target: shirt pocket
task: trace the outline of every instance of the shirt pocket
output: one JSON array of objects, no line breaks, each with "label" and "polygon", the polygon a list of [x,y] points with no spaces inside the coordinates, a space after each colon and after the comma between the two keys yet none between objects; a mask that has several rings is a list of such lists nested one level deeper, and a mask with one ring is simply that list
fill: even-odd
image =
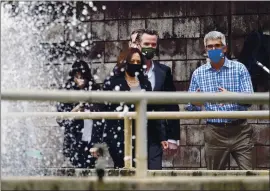
[{"label": "shirt pocket", "polygon": [[227,91],[234,92],[239,92],[240,90],[240,81],[238,80],[241,80],[237,75],[233,74],[232,73],[229,77],[222,79],[222,83],[223,89],[224,87]]}]

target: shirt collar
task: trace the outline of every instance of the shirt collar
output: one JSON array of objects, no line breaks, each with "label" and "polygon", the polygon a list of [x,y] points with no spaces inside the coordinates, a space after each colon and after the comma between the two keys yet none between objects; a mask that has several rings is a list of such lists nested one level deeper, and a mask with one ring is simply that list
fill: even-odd
[{"label": "shirt collar", "polygon": [[223,66],[228,67],[226,68],[231,68],[232,67],[232,63],[231,60],[227,59],[227,57],[225,57],[225,62]]},{"label": "shirt collar", "polygon": [[145,73],[148,74],[149,72],[149,74],[153,72],[154,70],[154,62],[152,60],[152,63],[151,68]]},{"label": "shirt collar", "polygon": [[154,62],[152,60],[152,64],[150,70],[153,71],[154,71]]},{"label": "shirt collar", "polygon": [[[221,67],[225,67],[224,66],[228,68],[231,68],[232,66],[232,64],[230,60],[228,59],[226,58],[228,57],[225,57],[225,61],[223,66]],[[212,66],[209,60],[206,65],[206,69],[212,69]]]}]

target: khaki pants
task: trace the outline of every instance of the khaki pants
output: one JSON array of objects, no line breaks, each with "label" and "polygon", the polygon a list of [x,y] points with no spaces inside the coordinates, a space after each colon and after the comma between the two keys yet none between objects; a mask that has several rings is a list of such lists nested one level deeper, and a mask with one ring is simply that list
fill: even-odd
[{"label": "khaki pants", "polygon": [[226,125],[226,127],[217,126],[212,124],[208,124],[204,130],[205,144],[205,155],[206,165],[208,170],[225,170],[226,166],[228,163],[231,153],[238,166],[241,170],[250,170],[253,168],[252,153],[254,145],[253,142],[253,130],[251,126],[246,122],[239,125]]}]

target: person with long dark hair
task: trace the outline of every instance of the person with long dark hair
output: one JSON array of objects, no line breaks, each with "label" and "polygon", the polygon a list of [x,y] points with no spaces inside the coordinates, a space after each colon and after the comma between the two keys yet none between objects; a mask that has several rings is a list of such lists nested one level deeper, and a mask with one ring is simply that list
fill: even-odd
[{"label": "person with long dark hair", "polygon": [[[145,67],[144,58],[139,49],[135,48],[130,48],[125,51],[121,52],[118,58],[117,64],[113,71],[113,76],[105,80],[103,90],[106,91],[152,91],[151,84],[147,78],[144,74]],[[124,124],[123,120],[106,120],[106,125],[104,131],[106,135],[104,139],[107,144],[109,148],[109,152],[113,160],[115,168],[120,168],[124,167]],[[166,137],[165,125],[163,120],[148,120],[147,128],[148,130],[148,167],[150,168],[157,162],[153,159],[156,157],[151,154],[150,146],[152,147],[154,144],[158,149],[162,144],[163,149],[167,149],[166,144],[167,144]],[[109,104],[105,105],[105,111],[134,111],[136,107],[132,104],[119,103],[121,104]],[[148,111],[158,110],[156,106],[151,105],[147,106]],[[133,134],[134,134],[136,126],[135,124],[135,120],[132,120]],[[133,148],[133,157],[135,153]]]},{"label": "person with long dark hair", "polygon": [[[103,130],[103,123],[99,120],[92,120],[88,119],[82,120],[71,120],[57,120],[59,125],[65,128],[64,134],[63,153],[71,162],[74,167],[79,168],[93,168],[95,165],[96,158],[90,154],[90,150],[95,144],[101,142],[102,138]],[[62,89],[69,90],[88,91],[95,90],[99,90],[98,86],[92,78],[91,71],[87,63],[83,61],[79,60],[74,63],[70,72],[69,73],[69,78]],[[58,103],[57,108],[58,112],[92,112],[99,111],[99,105],[90,103]]]}]

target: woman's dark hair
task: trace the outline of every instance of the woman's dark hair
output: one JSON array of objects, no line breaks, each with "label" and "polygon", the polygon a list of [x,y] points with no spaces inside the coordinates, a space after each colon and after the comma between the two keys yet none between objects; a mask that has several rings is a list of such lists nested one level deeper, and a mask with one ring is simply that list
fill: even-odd
[{"label": "woman's dark hair", "polygon": [[126,66],[131,60],[133,54],[138,53],[140,56],[141,62],[140,67],[141,65],[141,69],[139,73],[138,77],[142,77],[144,76],[144,72],[146,68],[145,61],[144,57],[138,48],[129,48],[126,50],[121,52],[119,56],[118,57],[116,66],[114,68],[114,75],[116,76],[120,76],[125,75]]},{"label": "woman's dark hair", "polygon": [[87,88],[88,90],[90,86],[92,86],[91,90],[96,90],[98,89],[98,85],[95,82],[92,76],[91,71],[87,63],[81,60],[76,60],[72,65],[71,69],[69,73],[69,78],[66,84],[66,89],[70,89],[72,88],[77,89],[74,80],[76,73],[78,72],[83,76],[81,77],[87,81],[86,89]]},{"label": "woman's dark hair", "polygon": [[69,75],[72,81],[73,79],[74,81],[74,78],[77,72],[81,73],[82,77],[87,80],[90,81],[92,80],[92,76],[91,71],[87,63],[81,60],[79,60],[74,62],[71,68],[71,72],[70,70]]}]

